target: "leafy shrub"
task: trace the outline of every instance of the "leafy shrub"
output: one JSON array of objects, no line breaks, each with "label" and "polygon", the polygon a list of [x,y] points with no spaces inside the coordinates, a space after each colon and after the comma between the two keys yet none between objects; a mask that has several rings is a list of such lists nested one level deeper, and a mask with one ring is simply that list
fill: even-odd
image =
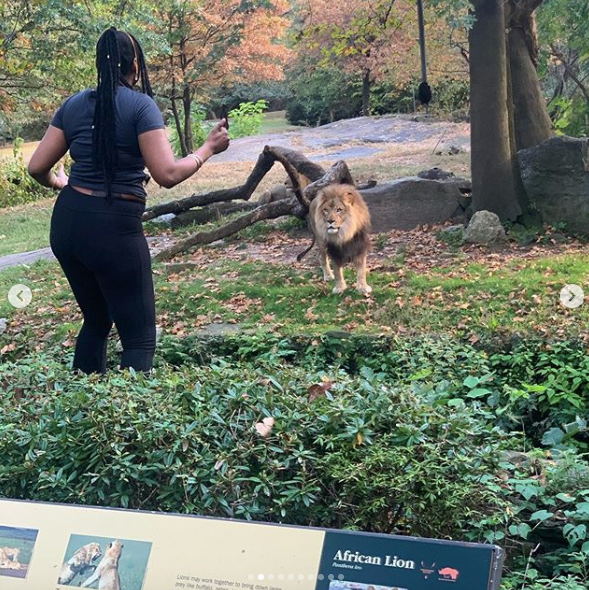
[{"label": "leafy shrub", "polygon": [[[262,520],[385,531],[401,530],[415,534],[467,536],[468,518],[499,509],[480,482],[481,473],[492,474],[502,440],[477,421],[477,413],[465,406],[451,410],[433,395],[423,396],[408,389],[393,389],[369,370],[354,379],[342,373],[330,375],[336,383],[326,396],[309,403],[307,389],[325,376],[294,369],[277,374],[267,369],[218,363],[207,368],[162,369],[150,377],[113,373],[105,378],[72,376],[64,367],[44,359],[16,365],[5,363],[0,369],[2,424],[0,431],[0,494],[11,497],[188,512]],[[253,424],[270,414],[277,422],[271,437],[259,437]],[[370,463],[371,478],[360,477],[359,464]]]},{"label": "leafy shrub", "polygon": [[267,103],[263,98],[255,102],[249,102],[241,103],[238,108],[231,110],[228,115],[230,119],[230,126],[229,131],[231,139],[256,135],[260,130],[263,120],[265,110],[267,110]]},{"label": "leafy shrub", "polygon": [[307,58],[302,60],[289,69],[287,76],[293,97],[287,104],[287,118],[290,123],[296,125],[320,125],[334,121],[359,115],[361,111],[361,96],[354,85],[354,78],[335,67],[318,67],[314,61]]},{"label": "leafy shrub", "polygon": [[[41,355],[0,364],[0,454],[0,496],[171,511],[289,523],[493,542],[503,545],[509,553],[503,590],[576,590],[587,587],[589,547],[589,466],[582,452],[584,439],[572,437],[554,448],[535,448],[550,425],[569,415],[566,395],[552,404],[536,395],[555,371],[586,379],[580,345],[523,342],[509,349],[482,349],[447,338],[409,339],[327,337],[315,340],[262,335],[207,339],[163,339],[157,370],[148,376],[116,371],[104,377],[73,376],[65,366]],[[253,425],[268,415],[277,421],[269,438],[259,436]],[[309,395],[319,383],[321,395],[311,403]]]},{"label": "leafy shrub", "polygon": [[33,179],[28,173],[21,149],[23,142],[21,138],[14,141],[13,150],[13,157],[0,158],[0,208],[3,208],[26,203],[49,197],[54,193],[51,190],[42,186]]},{"label": "leafy shrub", "polygon": [[571,98],[562,96],[552,101],[551,105],[553,122],[557,133],[577,137],[583,137],[589,135],[589,103],[581,96]]}]

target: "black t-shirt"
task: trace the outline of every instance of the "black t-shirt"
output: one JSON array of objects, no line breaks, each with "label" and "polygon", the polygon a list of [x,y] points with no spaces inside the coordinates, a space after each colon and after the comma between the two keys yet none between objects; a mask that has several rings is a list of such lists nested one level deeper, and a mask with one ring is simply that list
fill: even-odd
[{"label": "black t-shirt", "polygon": [[[113,193],[128,193],[146,198],[145,184],[148,178],[144,171],[145,165],[139,147],[138,136],[147,131],[164,128],[163,118],[155,102],[149,96],[119,85],[115,94],[116,116],[116,148],[118,152],[118,165],[115,171],[112,187]],[[88,89],[73,95],[64,102],[54,115],[51,125],[63,130],[73,163],[69,177],[69,185],[103,191],[106,189],[104,174],[92,166],[92,128],[96,99],[96,90]]]}]

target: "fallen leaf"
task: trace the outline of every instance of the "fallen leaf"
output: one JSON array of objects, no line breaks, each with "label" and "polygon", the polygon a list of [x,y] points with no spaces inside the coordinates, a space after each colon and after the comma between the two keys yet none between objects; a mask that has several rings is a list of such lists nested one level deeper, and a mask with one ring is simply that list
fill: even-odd
[{"label": "fallen leaf", "polygon": [[275,422],[273,417],[266,417],[260,422],[255,424],[255,428],[260,435],[265,438],[270,435]]}]

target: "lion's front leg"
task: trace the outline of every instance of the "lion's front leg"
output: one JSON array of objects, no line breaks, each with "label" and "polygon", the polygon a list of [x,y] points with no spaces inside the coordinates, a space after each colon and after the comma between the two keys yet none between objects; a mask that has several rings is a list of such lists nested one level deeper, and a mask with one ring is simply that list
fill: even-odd
[{"label": "lion's front leg", "polygon": [[319,241],[318,245],[320,264],[323,271],[323,280],[326,282],[330,281],[334,279],[334,274],[331,268],[325,244]]},{"label": "lion's front leg", "polygon": [[333,291],[333,293],[337,294],[342,293],[346,290],[347,286],[343,274],[343,267],[339,266],[337,263],[333,262],[334,269],[335,275],[335,285]]},{"label": "lion's front leg", "polygon": [[361,293],[365,294],[369,294],[372,292],[372,288],[367,283],[366,277],[367,273],[366,261],[367,257],[364,253],[356,262],[357,278],[356,285],[356,289]]}]

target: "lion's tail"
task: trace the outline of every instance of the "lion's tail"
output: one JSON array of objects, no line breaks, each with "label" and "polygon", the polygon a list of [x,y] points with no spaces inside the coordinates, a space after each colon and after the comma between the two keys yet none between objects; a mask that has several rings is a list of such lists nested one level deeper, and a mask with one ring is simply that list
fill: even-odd
[{"label": "lion's tail", "polygon": [[315,237],[314,235],[310,246],[302,252],[297,255],[297,261],[300,262],[309,252],[313,247],[315,244]]}]

